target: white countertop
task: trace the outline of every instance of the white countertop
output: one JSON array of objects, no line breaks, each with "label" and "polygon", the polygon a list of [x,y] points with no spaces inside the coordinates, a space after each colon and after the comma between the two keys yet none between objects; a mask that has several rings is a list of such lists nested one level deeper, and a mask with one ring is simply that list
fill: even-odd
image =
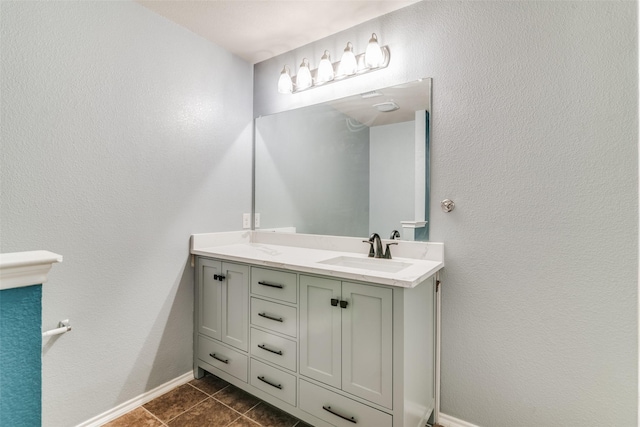
[{"label": "white countertop", "polygon": [[[430,242],[392,241],[399,244],[391,247],[393,260],[368,258],[369,244],[364,242],[359,238],[252,231],[213,233],[191,235],[191,254],[267,267],[331,276],[342,279],[348,279],[408,288],[414,287],[444,267],[443,244]],[[363,262],[364,267],[354,267],[321,263],[340,257],[345,257],[356,262]],[[386,264],[396,265],[403,262],[402,270],[395,272],[377,271],[377,267]],[[367,268],[366,263],[374,263],[375,270]],[[388,241],[383,239],[383,248]]]}]

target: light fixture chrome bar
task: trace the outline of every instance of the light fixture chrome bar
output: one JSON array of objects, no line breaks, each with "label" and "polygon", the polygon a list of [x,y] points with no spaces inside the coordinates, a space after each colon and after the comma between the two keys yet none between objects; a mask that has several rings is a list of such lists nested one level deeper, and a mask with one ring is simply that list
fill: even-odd
[{"label": "light fixture chrome bar", "polygon": [[390,61],[390,51],[388,46],[381,46],[381,50],[383,54],[383,61],[380,66],[373,68],[367,67],[365,64],[365,54],[363,53],[355,56],[358,65],[356,73],[351,75],[345,75],[341,76],[337,74],[339,68],[340,60],[332,63],[335,75],[334,79],[326,82],[320,83],[316,83],[317,69],[311,70],[312,80],[312,84],[310,87],[302,89],[297,89],[296,82],[296,76],[292,76],[291,79],[293,83],[293,89],[291,93],[299,93],[316,87],[325,86],[332,83],[345,80],[389,67],[388,66]]}]

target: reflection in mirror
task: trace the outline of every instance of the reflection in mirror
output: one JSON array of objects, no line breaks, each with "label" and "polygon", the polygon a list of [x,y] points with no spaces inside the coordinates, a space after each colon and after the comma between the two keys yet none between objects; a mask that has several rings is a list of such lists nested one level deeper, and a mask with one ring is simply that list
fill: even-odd
[{"label": "reflection in mirror", "polygon": [[404,240],[428,240],[429,184],[429,119],[431,111],[431,78],[417,81],[320,104],[260,117],[255,120],[254,213],[260,214],[260,229],[294,228],[297,233],[365,237],[375,232],[387,239],[393,230],[398,230]]}]

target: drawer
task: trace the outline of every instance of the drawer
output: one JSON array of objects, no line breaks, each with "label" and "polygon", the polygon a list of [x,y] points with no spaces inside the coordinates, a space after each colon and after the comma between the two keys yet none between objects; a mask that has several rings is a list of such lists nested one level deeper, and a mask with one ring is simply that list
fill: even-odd
[{"label": "drawer", "polygon": [[255,325],[294,337],[297,337],[297,312],[296,308],[251,297],[251,323]]},{"label": "drawer", "polygon": [[365,405],[303,380],[300,380],[299,408],[304,411],[321,419],[337,427],[353,427],[355,421],[355,424],[370,427],[392,427],[392,416],[388,414]]},{"label": "drawer", "polygon": [[278,365],[295,372],[296,370],[296,352],[297,346],[296,342],[266,332],[251,328],[251,355],[252,355]]},{"label": "drawer", "polygon": [[296,406],[296,376],[267,365],[253,358],[251,360],[251,373],[250,384],[263,391],[275,397],[276,397],[293,406]]},{"label": "drawer", "polygon": [[248,361],[248,357],[219,343],[200,335],[198,338],[198,358],[203,361],[247,383]]},{"label": "drawer", "polygon": [[296,304],[297,302],[297,287],[296,274],[254,267],[251,268],[251,293]]}]

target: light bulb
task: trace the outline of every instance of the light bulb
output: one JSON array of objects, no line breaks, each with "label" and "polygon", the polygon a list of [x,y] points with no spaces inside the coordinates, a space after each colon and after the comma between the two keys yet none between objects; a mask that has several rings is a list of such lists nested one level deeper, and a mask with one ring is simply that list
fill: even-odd
[{"label": "light bulb", "polygon": [[334,79],[334,73],[333,66],[330,60],[329,52],[326,49],[322,57],[317,70],[316,81],[318,83],[325,83]]},{"label": "light bulb", "polygon": [[296,86],[297,90],[301,90],[306,89],[312,86],[312,79],[309,67],[308,59],[304,58],[299,68],[298,73],[296,79]]},{"label": "light bulb", "polygon": [[338,71],[338,76],[342,77],[355,74],[357,70],[357,62],[355,56],[353,52],[353,45],[349,42],[348,42],[341,59],[339,64]]},{"label": "light bulb", "polygon": [[292,80],[287,66],[285,65],[280,75],[278,83],[278,92],[280,93],[287,94],[292,93],[293,87]]},{"label": "light bulb", "polygon": [[378,42],[376,33],[373,33],[365,52],[365,63],[368,67],[372,68],[376,68],[382,65],[383,59],[383,54]]}]

